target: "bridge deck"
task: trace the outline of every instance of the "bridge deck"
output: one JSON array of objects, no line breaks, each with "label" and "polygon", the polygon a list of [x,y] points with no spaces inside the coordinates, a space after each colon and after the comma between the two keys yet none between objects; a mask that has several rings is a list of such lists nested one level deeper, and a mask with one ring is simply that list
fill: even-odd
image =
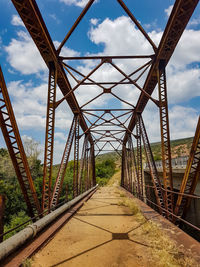
[{"label": "bridge deck", "polygon": [[[116,187],[108,187],[100,188],[84,206],[79,211],[55,236],[50,242],[33,257],[33,261],[31,266],[77,266],[93,266],[97,267],[100,266],[154,266],[160,266],[158,263],[160,257],[164,256],[163,260],[166,260],[165,255],[171,263],[175,260],[164,247],[168,248],[176,254],[178,253],[172,241],[162,233],[158,226],[148,221],[137,211],[137,207],[132,201],[125,197],[125,194]],[[179,261],[192,261],[191,259],[180,254]],[[194,261],[192,264],[186,266],[195,266]]]}]

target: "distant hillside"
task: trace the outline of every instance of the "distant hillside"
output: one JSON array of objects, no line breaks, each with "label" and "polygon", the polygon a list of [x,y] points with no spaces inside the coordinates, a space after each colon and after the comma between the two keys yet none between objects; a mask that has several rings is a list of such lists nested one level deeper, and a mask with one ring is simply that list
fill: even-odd
[{"label": "distant hillside", "polygon": [[[188,137],[190,138],[185,138],[181,139],[171,140],[171,150],[172,158],[176,158],[182,156],[188,156],[190,151],[193,139],[193,137]],[[151,146],[155,161],[156,160],[160,160],[161,158],[161,143],[159,142],[155,143],[152,143]]]},{"label": "distant hillside", "polygon": [[[193,137],[188,137],[190,138],[185,138],[181,139],[171,140],[171,148],[172,158],[176,158],[182,156],[188,156],[189,154],[193,139]],[[101,161],[109,159],[115,159],[113,160],[118,161],[120,160],[120,156],[115,152],[108,152],[110,153],[105,153],[97,156],[97,161]],[[155,142],[157,143],[151,143],[151,146],[155,161],[156,160],[160,160],[161,158],[161,143],[159,142]],[[143,152],[143,157],[145,161],[145,159],[144,150]]]}]

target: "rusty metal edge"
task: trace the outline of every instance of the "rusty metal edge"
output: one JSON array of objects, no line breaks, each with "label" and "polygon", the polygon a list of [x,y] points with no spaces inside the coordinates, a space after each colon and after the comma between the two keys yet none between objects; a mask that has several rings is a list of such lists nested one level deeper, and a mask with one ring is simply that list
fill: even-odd
[{"label": "rusty metal edge", "polygon": [[176,242],[177,246],[179,246],[183,245],[185,251],[190,250],[194,255],[195,260],[200,264],[200,243],[196,240],[194,239],[186,233],[171,222],[162,216],[157,212],[147,205],[142,201],[136,198],[129,192],[127,190],[120,186],[119,189],[124,191],[128,197],[133,198],[136,202],[140,208],[141,211],[145,218],[161,225],[163,230],[170,238],[171,239]]},{"label": "rusty metal edge", "polygon": [[32,240],[27,243],[22,247],[6,259],[1,262],[0,266],[9,267],[16,267],[21,266],[21,265],[27,258],[31,256],[47,244],[64,225],[82,206],[93,194],[97,191],[98,187],[91,192],[87,196],[82,199],[59,218],[56,222],[52,222],[48,227],[48,228],[43,231],[36,237]]}]

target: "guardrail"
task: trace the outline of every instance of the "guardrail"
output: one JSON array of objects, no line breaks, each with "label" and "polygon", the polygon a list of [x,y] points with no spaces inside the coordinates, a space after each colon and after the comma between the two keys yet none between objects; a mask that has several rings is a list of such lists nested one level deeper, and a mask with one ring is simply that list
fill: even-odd
[{"label": "guardrail", "polygon": [[[180,169],[185,168],[187,164],[188,158],[188,156],[184,156],[180,157],[174,158],[171,160],[172,166],[172,168],[175,169],[175,168]],[[155,161],[155,162],[157,169],[162,169],[162,162],[160,159],[159,161]],[[149,168],[148,167],[148,164],[146,163],[143,164],[144,168],[145,169]]]}]

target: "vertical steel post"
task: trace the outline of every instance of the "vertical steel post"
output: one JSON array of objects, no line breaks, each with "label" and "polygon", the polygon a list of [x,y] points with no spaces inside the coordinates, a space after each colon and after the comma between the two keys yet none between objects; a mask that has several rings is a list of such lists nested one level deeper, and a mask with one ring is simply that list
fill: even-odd
[{"label": "vertical steel post", "polygon": [[[1,236],[4,232],[4,218],[5,202],[5,197],[4,195],[0,195],[0,234]],[[3,236],[0,237],[0,242],[3,242]]]},{"label": "vertical steel post", "polygon": [[133,177],[133,167],[132,163],[133,164],[131,156],[131,144],[132,140],[131,139],[131,135],[129,135],[128,140],[128,151],[127,149],[128,157],[128,177],[129,175],[128,184],[128,188],[131,193],[132,193],[132,189]]},{"label": "vertical steel post", "polygon": [[86,150],[88,139],[88,134],[85,134],[85,136],[83,144],[82,153],[80,163],[80,167],[79,176],[78,181],[79,179],[79,194],[83,192],[84,192],[85,187],[84,182],[85,184],[85,170],[86,160],[85,162],[86,156]]},{"label": "vertical steel post", "polygon": [[[200,117],[199,117],[197,126],[190,153],[185,172],[181,185],[180,189],[180,193],[185,194],[190,194],[190,195],[194,194],[197,184],[198,181],[200,177]],[[192,198],[181,195],[178,195],[178,197],[175,208],[175,214],[181,216],[185,217],[190,206]],[[177,219],[174,218],[174,223]]]},{"label": "vertical steel post", "polygon": [[88,166],[88,176],[89,184],[89,188],[91,188],[92,184],[92,169],[91,154],[91,144],[89,150]]},{"label": "vertical steel post", "polygon": [[137,115],[136,127],[137,143],[137,168],[138,182],[139,196],[142,200],[143,198],[143,175],[142,158],[142,154],[141,137],[140,121],[140,117],[138,116]]},{"label": "vertical steel post", "polygon": [[133,144],[132,138],[130,139],[131,143],[130,144],[131,154],[132,170],[131,169],[132,173],[133,183],[132,188],[134,189],[132,190],[134,195],[136,193],[137,196],[139,196],[138,189],[138,179],[137,181],[138,176],[137,171],[137,167],[135,155]]},{"label": "vertical steel post", "polygon": [[49,71],[48,92],[47,105],[46,126],[45,148],[44,155],[43,180],[42,204],[42,210],[50,210],[51,193],[52,179],[53,154],[54,138],[55,116],[55,108],[56,94],[57,72],[56,67],[53,62],[49,62]]},{"label": "vertical steel post", "polygon": [[137,115],[140,116],[140,125],[141,133],[143,141],[144,149],[146,156],[147,162],[150,172],[151,178],[154,188],[154,192],[156,197],[157,205],[159,206],[159,210],[161,214],[163,213],[161,207],[164,208],[163,195],[161,183],[159,178],[157,170],[153,156],[147,133],[145,127],[143,119],[141,115]]},{"label": "vertical steel post", "polygon": [[125,144],[124,149],[124,187],[127,191],[128,189],[128,166],[127,153],[127,149]]},{"label": "vertical steel post", "polygon": [[89,168],[88,164],[89,166],[88,161],[88,157],[89,149],[88,142],[87,142],[86,146],[86,150],[85,165],[85,187],[87,191],[89,188],[89,178],[88,180],[89,176]]},{"label": "vertical steel post", "polygon": [[96,177],[95,162],[95,156],[94,145],[95,144],[91,145],[91,160],[92,174],[92,186],[95,186],[96,184]]},{"label": "vertical steel post", "polygon": [[[172,172],[171,159],[170,137],[169,126],[168,109],[167,96],[166,75],[165,71],[164,62],[161,61],[157,72],[158,83],[159,101],[160,109],[159,107],[160,113],[160,118],[161,140],[162,155],[163,175],[163,181],[164,189],[167,190],[173,190]],[[163,193],[165,205],[166,210],[172,213],[173,213],[173,196],[172,192],[164,191],[164,195]],[[171,215],[167,212],[167,216],[170,220],[171,216]]]},{"label": "vertical steel post", "polygon": [[75,198],[78,194],[78,183],[79,167],[79,115],[76,115],[77,117],[75,129],[74,147],[74,167],[73,184],[73,197]]},{"label": "vertical steel post", "polygon": [[57,176],[54,186],[54,187],[51,200],[51,208],[56,206],[58,202],[64,179],[68,163],[72,145],[74,137],[75,132],[75,128],[76,122],[77,117],[75,116],[73,119],[72,124],[70,129],[65,147],[62,158],[61,162]]},{"label": "vertical steel post", "polygon": [[125,178],[125,146],[123,143],[122,148],[122,156],[121,161],[122,159],[121,164],[121,186],[124,187],[125,187],[125,180],[124,182]]}]

